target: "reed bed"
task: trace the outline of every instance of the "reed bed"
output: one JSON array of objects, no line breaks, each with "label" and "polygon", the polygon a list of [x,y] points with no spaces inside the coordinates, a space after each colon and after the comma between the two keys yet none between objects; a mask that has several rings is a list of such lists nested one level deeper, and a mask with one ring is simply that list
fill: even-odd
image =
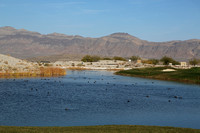
[{"label": "reed bed", "polygon": [[22,72],[16,71],[12,71],[0,72],[0,78],[18,77],[45,77],[58,76],[62,76],[66,75],[66,70],[61,68],[55,67],[40,67],[40,68],[32,70],[33,69],[31,69],[27,71]]}]

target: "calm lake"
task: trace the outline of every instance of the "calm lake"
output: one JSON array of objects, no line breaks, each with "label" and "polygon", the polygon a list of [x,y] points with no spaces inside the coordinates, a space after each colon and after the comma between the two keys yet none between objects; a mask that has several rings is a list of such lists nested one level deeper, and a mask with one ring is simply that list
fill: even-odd
[{"label": "calm lake", "polygon": [[153,125],[164,126],[183,127],[200,129],[200,86],[155,80],[150,80],[146,79],[114,75],[113,72],[105,71],[67,71],[67,75],[63,77],[43,78],[10,79],[0,79],[0,125],[15,126],[75,126],[98,125]]}]

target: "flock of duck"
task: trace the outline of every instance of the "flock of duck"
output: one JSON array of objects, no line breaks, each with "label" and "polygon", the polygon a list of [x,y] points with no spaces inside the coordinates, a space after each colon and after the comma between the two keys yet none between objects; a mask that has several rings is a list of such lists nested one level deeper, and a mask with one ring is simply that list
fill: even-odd
[{"label": "flock of duck", "polygon": [[[92,78],[82,77],[82,78],[86,80],[87,80],[87,84],[97,84],[98,81],[105,81],[105,84],[109,85],[110,86],[117,86],[114,82],[114,84],[107,81],[106,81],[107,80],[102,77],[105,75],[101,75],[101,78],[97,79],[99,80],[90,79]],[[53,82],[49,80],[53,80],[49,78],[41,78],[40,80],[48,81],[45,83]],[[175,96],[171,96],[170,98],[179,99],[183,99],[183,97],[182,96],[178,96],[174,95]],[[60,83],[58,84],[64,86],[64,83],[62,83],[62,80],[54,80],[54,82]],[[33,91],[38,91],[38,88],[35,88],[31,87],[30,90]],[[24,83],[25,81],[26,83],[30,81],[28,79],[24,79]],[[151,96],[151,95],[147,95],[143,97],[150,98]],[[50,96],[50,92],[48,90],[47,92],[47,96]],[[72,80],[77,80],[77,77],[70,77],[74,79]],[[130,84],[133,86],[137,85],[139,83],[133,83],[135,84]],[[132,101],[129,99],[128,98],[127,103],[129,103]],[[168,92],[169,91],[173,88],[167,88]],[[172,102],[172,99],[169,99],[168,102]],[[113,75],[112,78],[114,80],[116,79]],[[65,78],[63,77],[57,77],[60,79]],[[124,86],[126,87],[130,85],[125,84]],[[16,79],[12,79],[14,83],[16,80]],[[151,82],[151,84],[154,84],[154,82]],[[106,88],[106,92],[108,89],[109,88]],[[65,110],[68,110],[66,107]],[[146,81],[145,84],[147,84]],[[81,78],[80,76],[79,78]]]}]

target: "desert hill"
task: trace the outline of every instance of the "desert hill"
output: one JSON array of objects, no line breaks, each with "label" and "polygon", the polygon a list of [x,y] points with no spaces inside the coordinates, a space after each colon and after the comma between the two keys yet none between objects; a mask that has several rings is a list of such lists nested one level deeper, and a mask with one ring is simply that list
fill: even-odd
[{"label": "desert hill", "polygon": [[66,74],[66,70],[59,67],[57,67],[45,66],[44,64],[40,64],[31,62],[29,62],[25,60],[18,59],[7,55],[4,55],[0,54],[0,78],[5,78],[5,77],[9,78],[18,77],[30,77],[43,76],[41,77],[50,76],[62,76]]},{"label": "desert hill", "polygon": [[80,56],[88,54],[94,55],[107,56],[118,56],[129,57],[134,55],[139,56],[145,58],[160,58],[166,55],[174,58],[177,60],[187,60],[193,58],[200,58],[200,40],[195,39],[183,41],[156,42],[151,42],[142,40],[127,33],[116,33],[106,36],[98,38],[93,38],[77,36],[71,36],[63,34],[55,33],[45,35],[35,32],[28,31],[23,29],[17,29],[10,27],[0,27],[0,54],[9,54],[15,57],[23,59],[37,57],[44,57],[48,59],[48,57],[58,57],[54,59],[56,60],[67,57],[67,55],[80,57]]},{"label": "desert hill", "polygon": [[0,72],[12,71],[12,72],[16,71],[21,72],[27,72],[31,70],[37,69],[38,67],[38,65],[27,61],[25,60],[18,59],[7,55],[4,55],[0,54]]}]

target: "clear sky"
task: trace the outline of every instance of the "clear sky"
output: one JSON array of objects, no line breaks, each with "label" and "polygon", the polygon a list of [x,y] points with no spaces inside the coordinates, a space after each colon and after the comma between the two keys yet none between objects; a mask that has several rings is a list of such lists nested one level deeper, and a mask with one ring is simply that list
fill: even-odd
[{"label": "clear sky", "polygon": [[36,31],[45,34],[56,32],[71,35],[80,35],[86,37],[99,37],[108,35],[117,32],[125,32],[144,40],[153,41],[187,40],[188,39],[200,39],[200,0],[0,0],[0,26],[11,26],[18,29],[22,29],[23,28],[32,31]]}]

